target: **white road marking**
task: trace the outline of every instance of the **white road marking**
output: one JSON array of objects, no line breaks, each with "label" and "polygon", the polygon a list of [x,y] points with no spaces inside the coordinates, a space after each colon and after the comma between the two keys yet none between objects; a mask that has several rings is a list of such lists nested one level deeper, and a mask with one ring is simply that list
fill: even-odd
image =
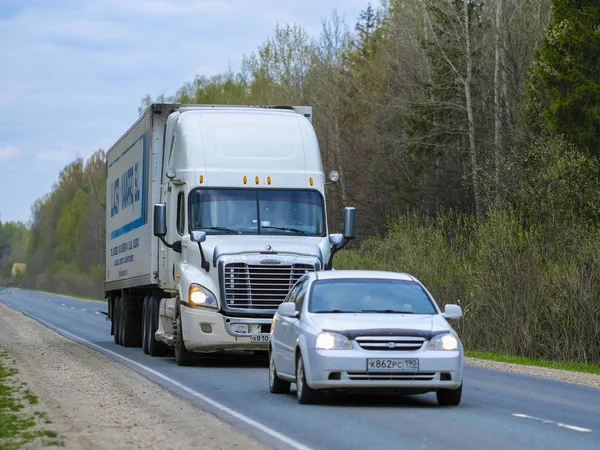
[{"label": "white road marking", "polygon": [[71,309],[75,309],[74,305],[73,307],[72,305]]},{"label": "white road marking", "polygon": [[87,311],[85,310],[87,309],[82,309],[83,312]]},{"label": "white road marking", "polygon": [[583,432],[591,432],[593,430],[573,425],[564,424],[562,423],[549,420],[536,417],[518,413],[514,413],[513,416],[515,417],[529,419],[539,421],[543,423],[547,423],[556,425],[560,427],[569,429],[574,431]]},{"label": "white road marking", "polygon": [[230,408],[219,402],[196,391],[173,379],[153,369],[110,350],[104,348],[38,318],[36,320],[50,328],[72,338],[74,340],[104,353],[112,355],[142,369],[184,391],[226,413],[235,418],[280,441],[298,450],[312,450],[310,447],[306,446],[295,440],[235,410]]},{"label": "white road marking", "polygon": [[62,305],[62,306],[66,306],[63,302]]}]

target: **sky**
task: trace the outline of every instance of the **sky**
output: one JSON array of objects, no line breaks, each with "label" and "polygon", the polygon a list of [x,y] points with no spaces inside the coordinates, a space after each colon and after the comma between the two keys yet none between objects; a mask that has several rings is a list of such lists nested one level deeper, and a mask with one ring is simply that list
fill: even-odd
[{"label": "sky", "polygon": [[369,0],[0,0],[0,222],[19,221],[29,224],[33,202],[50,192],[62,169],[78,157],[86,158],[100,148],[106,150],[137,120],[141,100],[145,95],[172,94],[197,74],[211,75],[239,69],[244,55],[249,55],[270,37],[276,25],[295,24],[302,26],[313,37],[319,36],[323,19],[330,17],[335,9],[352,26]]}]

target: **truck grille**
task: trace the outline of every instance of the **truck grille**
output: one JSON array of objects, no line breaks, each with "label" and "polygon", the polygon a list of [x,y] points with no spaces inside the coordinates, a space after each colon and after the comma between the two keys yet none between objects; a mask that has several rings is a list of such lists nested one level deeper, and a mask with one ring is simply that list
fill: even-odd
[{"label": "truck grille", "polygon": [[224,267],[225,296],[228,308],[233,308],[267,310],[275,310],[285,298],[293,285],[303,274],[314,271],[315,267],[309,264],[275,265],[258,264],[254,265],[243,263],[228,263]]},{"label": "truck grille", "polygon": [[355,338],[357,342],[364,350],[391,351],[415,351],[420,349],[425,341],[425,339],[420,337],[403,336],[399,337],[381,336],[367,336]]}]

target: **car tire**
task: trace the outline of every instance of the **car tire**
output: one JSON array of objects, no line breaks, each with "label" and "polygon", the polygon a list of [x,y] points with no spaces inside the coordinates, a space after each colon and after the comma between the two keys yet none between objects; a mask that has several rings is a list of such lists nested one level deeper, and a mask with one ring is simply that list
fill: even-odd
[{"label": "car tire", "polygon": [[274,394],[285,394],[289,393],[291,383],[278,377],[276,371],[275,360],[273,352],[269,352],[269,382],[270,392]]},{"label": "car tire", "polygon": [[194,362],[194,354],[186,349],[185,346],[182,335],[182,325],[181,316],[179,313],[176,320],[173,323],[174,351],[174,355],[176,363],[180,366],[191,366]]},{"label": "car tire", "polygon": [[440,406],[455,406],[459,405],[461,400],[462,394],[462,382],[458,389],[438,389],[436,393],[437,400]]},{"label": "car tire", "polygon": [[307,384],[306,379],[305,368],[303,358],[299,351],[296,361],[296,378],[297,394],[297,398],[300,404],[311,404],[316,402],[318,396],[317,391],[313,389]]}]

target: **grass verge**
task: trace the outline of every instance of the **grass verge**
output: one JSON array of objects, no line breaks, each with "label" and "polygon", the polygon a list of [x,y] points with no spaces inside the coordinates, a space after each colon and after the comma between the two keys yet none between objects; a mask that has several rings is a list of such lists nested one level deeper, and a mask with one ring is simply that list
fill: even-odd
[{"label": "grass verge", "polygon": [[509,363],[528,366],[533,366],[565,370],[578,372],[595,374],[600,375],[600,366],[596,365],[576,362],[558,362],[510,355],[487,352],[475,351],[470,351],[465,351],[465,356],[473,358]]},{"label": "grass verge", "polygon": [[16,450],[28,443],[40,439],[44,446],[60,446],[64,445],[55,432],[41,427],[45,424],[51,423],[46,413],[32,410],[33,406],[38,404],[38,398],[15,378],[18,373],[9,359],[7,353],[0,351],[0,450]]}]

